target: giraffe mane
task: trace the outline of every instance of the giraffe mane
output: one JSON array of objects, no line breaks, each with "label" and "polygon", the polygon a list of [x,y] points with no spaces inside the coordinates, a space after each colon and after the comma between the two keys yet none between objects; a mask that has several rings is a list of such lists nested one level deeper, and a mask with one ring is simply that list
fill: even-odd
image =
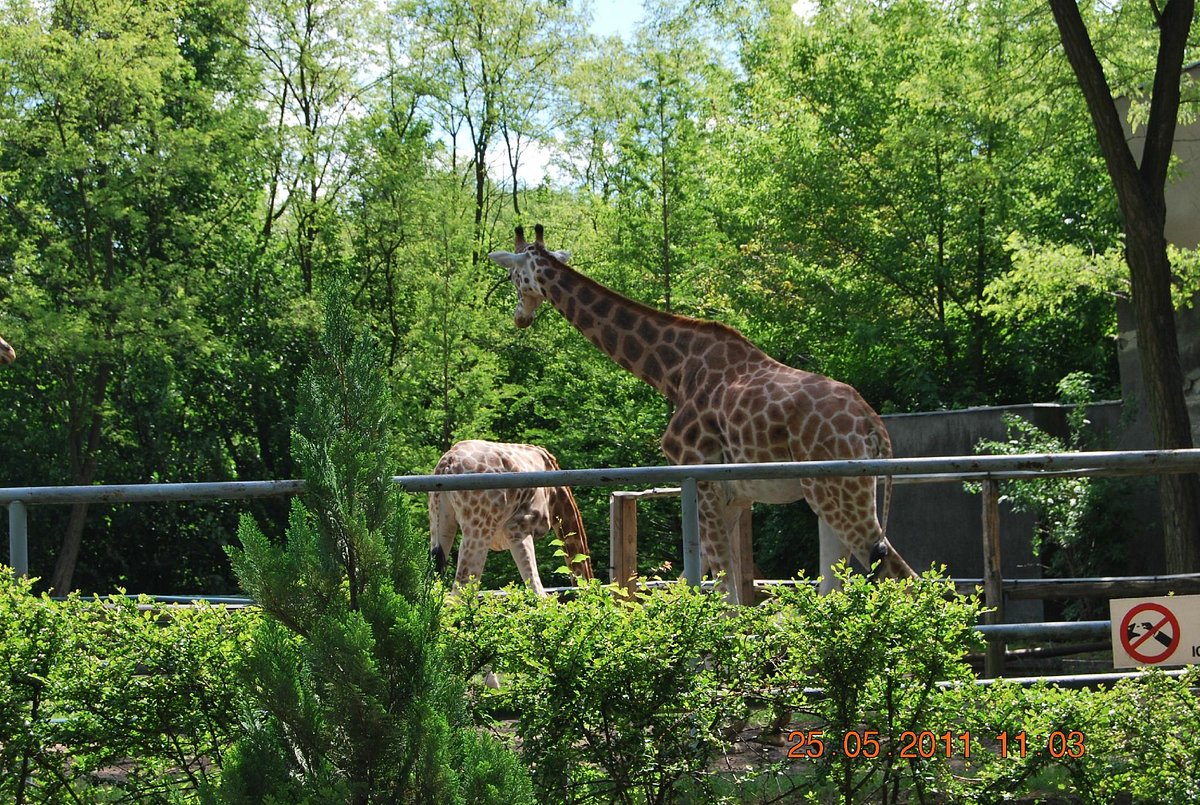
[{"label": "giraffe mane", "polygon": [[642,315],[670,320],[673,324],[688,327],[696,331],[729,337],[740,341],[757,350],[758,348],[736,328],[730,325],[717,321],[668,312],[622,294],[596,281],[569,265],[559,260],[539,240],[533,247],[536,253],[547,260],[557,269],[581,278],[591,284],[599,294],[612,297],[628,305]]}]

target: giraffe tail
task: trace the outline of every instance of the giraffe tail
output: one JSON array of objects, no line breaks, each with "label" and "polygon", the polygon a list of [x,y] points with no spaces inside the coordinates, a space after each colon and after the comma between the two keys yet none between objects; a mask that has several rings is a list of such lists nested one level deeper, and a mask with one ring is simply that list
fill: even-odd
[{"label": "giraffe tail", "polygon": [[[562,511],[563,534],[561,536],[571,569],[577,577],[587,580],[594,579],[588,542],[581,515],[571,488],[563,486],[560,495],[560,507]],[[582,561],[575,562],[576,556],[583,556]]]},{"label": "giraffe tail", "polygon": [[[587,537],[580,512],[570,486],[563,486],[555,489],[552,494],[553,501],[551,516],[555,521],[556,534],[563,542],[564,551],[568,554],[568,563],[574,575],[578,578],[589,580],[594,578]],[[561,469],[555,457],[548,450],[539,447],[547,470],[554,471]],[[573,561],[578,556],[586,557],[581,561]]]},{"label": "giraffe tail", "polygon": [[430,553],[439,575],[444,573],[458,528],[457,520],[448,493],[435,491],[428,494],[430,530]]},{"label": "giraffe tail", "polygon": [[[881,419],[876,416],[871,423],[871,428],[867,438],[870,451],[875,458],[888,459],[893,457],[892,443],[889,435]],[[882,535],[886,538],[894,478],[890,475],[884,475],[883,480],[883,500],[880,524]]]}]

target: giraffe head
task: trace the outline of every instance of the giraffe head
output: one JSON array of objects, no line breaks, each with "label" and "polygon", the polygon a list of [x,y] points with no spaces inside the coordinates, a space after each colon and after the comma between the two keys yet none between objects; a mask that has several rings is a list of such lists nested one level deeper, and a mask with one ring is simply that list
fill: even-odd
[{"label": "giraffe head", "polygon": [[538,307],[545,299],[537,269],[538,260],[542,258],[542,253],[548,254],[564,264],[570,260],[570,253],[563,251],[547,251],[543,244],[543,226],[539,223],[535,228],[535,243],[529,244],[525,241],[523,227],[517,226],[515,233],[515,252],[497,251],[489,253],[489,258],[505,268],[518,293],[518,303],[514,313],[514,321],[517,327],[522,328],[529,326]]},{"label": "giraffe head", "polygon": [[2,338],[0,338],[0,364],[9,364],[15,361],[16,357],[16,351]]}]

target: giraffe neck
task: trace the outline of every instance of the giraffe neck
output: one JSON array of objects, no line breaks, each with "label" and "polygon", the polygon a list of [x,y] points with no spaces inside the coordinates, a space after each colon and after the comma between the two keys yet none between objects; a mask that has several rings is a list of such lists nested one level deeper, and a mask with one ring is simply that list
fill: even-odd
[{"label": "giraffe neck", "polygon": [[770,358],[753,346],[736,330],[721,324],[667,313],[630,299],[585,276],[543,251],[536,270],[540,287],[547,300],[583,335],[616,363],[649,384],[677,404],[693,395],[697,384],[703,384],[720,363]]}]

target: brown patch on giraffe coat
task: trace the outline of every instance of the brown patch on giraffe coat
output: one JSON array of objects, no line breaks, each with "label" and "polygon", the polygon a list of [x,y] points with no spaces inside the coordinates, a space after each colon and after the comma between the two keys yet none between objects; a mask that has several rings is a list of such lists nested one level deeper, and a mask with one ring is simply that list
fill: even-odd
[{"label": "brown patch on giraffe coat", "polygon": [[653,378],[661,378],[663,374],[663,370],[658,358],[652,351],[646,358],[642,368],[646,376]]},{"label": "brown patch on giraffe coat", "polygon": [[614,356],[619,339],[618,331],[613,327],[609,325],[603,325],[600,330],[600,347],[607,353]]},{"label": "brown patch on giraffe coat", "polygon": [[649,318],[643,318],[636,328],[637,335],[648,345],[658,340],[662,332],[658,326]]},{"label": "brown patch on giraffe coat", "polygon": [[642,343],[635,338],[627,336],[621,340],[624,353],[632,363],[636,363],[640,360],[644,353],[644,349]]}]

